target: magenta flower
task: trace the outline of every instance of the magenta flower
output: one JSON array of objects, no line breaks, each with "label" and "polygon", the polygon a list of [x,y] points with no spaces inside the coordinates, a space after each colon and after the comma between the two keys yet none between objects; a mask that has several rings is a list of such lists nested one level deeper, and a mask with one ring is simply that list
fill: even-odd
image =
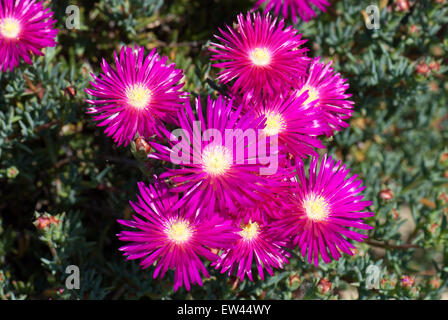
[{"label": "magenta flower", "polygon": [[[225,210],[236,211],[238,206],[254,207],[261,201],[266,201],[275,197],[275,193],[284,189],[284,183],[280,181],[284,178],[285,170],[278,167],[278,153],[274,150],[269,150],[270,146],[265,146],[267,152],[262,152],[256,147],[264,141],[257,140],[261,129],[262,119],[257,119],[250,113],[240,117],[242,106],[232,112],[233,104],[221,98],[215,101],[208,97],[206,118],[204,117],[200,101],[196,101],[197,118],[188,102],[184,112],[179,113],[180,130],[179,135],[182,139],[173,141],[173,135],[168,132],[164,133],[170,141],[171,149],[155,143],[151,143],[155,151],[149,157],[177,164],[180,168],[168,169],[160,178],[169,178],[174,185],[173,192],[183,192],[184,196],[178,205],[187,207],[194,210],[200,206],[206,214]],[[183,157],[178,157],[181,151]]]},{"label": "magenta flower", "polygon": [[309,177],[307,178],[302,164],[298,164],[298,179],[293,192],[291,202],[296,204],[296,209],[288,213],[272,227],[274,232],[291,236],[294,246],[298,244],[303,258],[308,254],[309,263],[313,262],[317,267],[320,255],[326,264],[331,262],[330,254],[335,261],[339,259],[341,251],[350,255],[354,254],[350,249],[355,247],[348,240],[362,241],[368,236],[351,230],[354,228],[368,230],[373,228],[363,222],[363,218],[370,217],[375,213],[364,211],[367,206],[371,205],[372,201],[363,201],[363,196],[359,194],[366,188],[361,186],[362,180],[356,180],[357,175],[348,178],[349,170],[342,166],[340,161],[336,163],[331,157],[325,155],[322,160],[319,169],[317,157],[312,158],[309,170]]},{"label": "magenta flower", "polygon": [[286,241],[272,236],[269,232],[269,225],[250,221],[249,223],[241,225],[239,233],[241,237],[237,240],[236,244],[222,253],[218,261],[211,264],[217,269],[221,269],[221,273],[228,272],[229,277],[236,269],[236,275],[242,282],[246,275],[253,282],[252,267],[254,261],[261,279],[264,280],[264,273],[263,269],[265,269],[269,275],[273,276],[273,269],[282,269],[285,264],[289,263],[287,258],[289,255],[282,247],[286,245]]},{"label": "magenta flower", "polygon": [[136,47],[133,51],[132,47],[122,47],[119,58],[114,51],[115,68],[111,67],[103,58],[101,66],[103,73],[98,77],[92,74],[95,81],[90,83],[94,89],[86,89],[85,92],[99,99],[85,101],[94,106],[88,108],[88,113],[95,115],[93,119],[99,122],[97,126],[106,126],[105,133],[113,138],[118,145],[124,144],[125,146],[134,138],[137,133],[141,136],[148,137],[159,133],[164,121],[175,124],[175,116],[184,101],[183,94],[180,90],[184,84],[178,84],[183,75],[181,70],[175,69],[175,64],[166,65],[167,57],[160,58],[155,49],[145,58],[143,47]]},{"label": "magenta flower", "polygon": [[258,0],[255,5],[254,9],[258,9],[262,4],[268,1],[265,11],[273,9],[276,16],[278,16],[281,10],[283,17],[288,18],[290,12],[294,23],[298,22],[297,15],[305,21],[309,21],[317,15],[312,6],[313,5],[325,13],[327,7],[330,5],[329,1],[323,0]]},{"label": "magenta flower", "polygon": [[335,73],[331,67],[332,61],[327,64],[320,62],[320,57],[314,59],[310,65],[307,77],[300,77],[297,87],[296,94],[300,95],[305,92],[308,92],[309,96],[305,103],[310,105],[315,102],[314,107],[320,110],[327,125],[326,132],[327,136],[331,136],[333,132],[349,126],[349,124],[343,121],[351,117],[353,113],[353,101],[347,100],[352,95],[345,93],[349,86],[346,79],[341,78],[340,73]]},{"label": "magenta flower", "polygon": [[138,185],[140,192],[137,203],[129,203],[140,216],[133,215],[133,220],[118,220],[118,223],[137,230],[131,231],[123,231],[118,234],[119,240],[131,242],[120,248],[128,260],[141,259],[140,265],[145,269],[156,263],[153,278],[159,277],[163,278],[168,269],[174,270],[174,291],[184,285],[186,289],[190,291],[190,283],[202,286],[201,273],[205,278],[210,276],[200,257],[215,261],[219,258],[211,249],[219,250],[229,248],[238,238],[237,229],[228,221],[221,220],[217,215],[209,219],[202,219],[197,216],[186,218],[183,210],[171,210],[177,201],[178,196],[169,192],[167,186],[156,180],[155,186],[146,186],[141,181]]},{"label": "magenta flower", "polygon": [[224,211],[219,213],[224,217],[247,224],[251,221],[256,221],[264,224],[268,223],[273,219],[278,219],[282,217],[289,204],[288,203],[289,199],[285,195],[285,191],[276,195],[272,194],[272,197],[276,199],[267,201],[259,202],[254,206],[250,207],[244,206],[238,206],[236,210],[232,211]]},{"label": "magenta flower", "polygon": [[19,65],[20,59],[31,65],[32,63],[30,54],[43,56],[42,49],[46,47],[53,47],[56,45],[55,38],[58,32],[54,27],[56,20],[52,19],[54,13],[49,9],[45,9],[40,1],[38,4],[35,0],[0,0],[0,70],[4,71],[11,70]]},{"label": "magenta flower", "polygon": [[307,66],[309,59],[305,56],[306,48],[299,47],[307,41],[301,39],[301,35],[291,26],[284,28],[285,24],[283,20],[272,19],[270,15],[252,14],[248,13],[245,19],[243,14],[238,15],[238,25],[237,30],[227,26],[227,31],[219,29],[223,36],[215,36],[222,43],[212,43],[213,47],[209,49],[214,53],[211,60],[224,60],[224,62],[214,64],[215,67],[224,69],[218,75],[219,81],[225,84],[234,81],[231,87],[233,93],[253,91],[255,96],[276,96],[288,90],[301,75],[305,76]]},{"label": "magenta flower", "polygon": [[259,101],[254,103],[253,109],[256,115],[265,118],[265,126],[263,132],[267,137],[277,136],[280,151],[287,152],[296,157],[305,158],[309,155],[318,155],[314,148],[324,148],[323,143],[316,137],[325,131],[326,126],[320,112],[315,108],[311,108],[315,103],[314,101],[309,105],[304,102],[308,100],[308,94],[305,92],[297,96],[293,94],[286,98],[281,96],[273,99],[257,100]]}]

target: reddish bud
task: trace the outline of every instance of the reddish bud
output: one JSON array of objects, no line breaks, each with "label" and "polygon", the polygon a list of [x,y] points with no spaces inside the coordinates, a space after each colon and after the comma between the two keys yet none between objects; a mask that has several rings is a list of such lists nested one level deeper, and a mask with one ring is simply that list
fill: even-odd
[{"label": "reddish bud", "polygon": [[429,280],[429,284],[432,289],[438,289],[440,287],[441,283],[440,279],[439,277],[435,277]]},{"label": "reddish bud", "polygon": [[302,281],[300,277],[296,274],[294,274],[289,276],[289,286],[292,287],[294,283],[298,283],[300,286],[301,281]]},{"label": "reddish bud", "polygon": [[42,216],[37,219],[37,223],[36,227],[40,230],[43,230],[49,227],[50,225],[59,223],[59,220],[51,216]]},{"label": "reddish bud", "polygon": [[320,292],[324,294],[328,293],[331,290],[332,286],[331,282],[328,280],[324,278],[322,278],[319,282],[317,287],[319,291]]},{"label": "reddish bud", "polygon": [[384,200],[389,200],[393,199],[394,195],[392,190],[390,189],[385,189],[380,192],[380,198]]},{"label": "reddish bud", "polygon": [[411,25],[408,32],[410,32],[408,33],[412,35],[414,34],[418,34],[419,30],[419,27],[416,25]]},{"label": "reddish bud", "polygon": [[401,286],[405,288],[410,288],[415,285],[415,281],[412,277],[405,275],[401,277],[400,282]]},{"label": "reddish bud", "polygon": [[439,224],[435,223],[433,223],[430,227],[429,229],[431,233],[435,233],[436,229],[439,227]]},{"label": "reddish bud", "polygon": [[72,98],[74,98],[76,96],[77,92],[76,88],[72,86],[69,86],[65,89],[64,94],[70,96]]},{"label": "reddish bud", "polygon": [[151,147],[144,138],[138,137],[135,141],[135,143],[137,151],[142,151],[148,153],[150,153],[151,149]]},{"label": "reddish bud", "polygon": [[19,175],[19,170],[14,166],[10,167],[6,170],[6,175],[7,177],[12,179],[16,177],[17,177],[18,173]]},{"label": "reddish bud", "polygon": [[393,210],[392,208],[393,219],[396,220],[399,218],[399,214],[397,210],[394,208]]},{"label": "reddish bud", "polygon": [[417,74],[422,74],[420,75],[428,76],[431,70],[427,64],[424,62],[422,61],[418,63],[415,68]]},{"label": "reddish bud", "polygon": [[443,200],[445,204],[448,204],[448,197],[445,192],[442,192],[439,197],[438,199],[441,200]]},{"label": "reddish bud", "polygon": [[395,3],[395,7],[397,11],[403,11],[401,12],[409,11],[410,7],[409,1],[407,0],[396,0]]},{"label": "reddish bud", "polygon": [[429,87],[430,91],[435,92],[439,91],[439,87],[437,83],[438,82],[432,81],[429,83]]},{"label": "reddish bud", "polygon": [[429,64],[429,68],[433,71],[439,71],[440,69],[440,64],[438,62],[434,61]]}]

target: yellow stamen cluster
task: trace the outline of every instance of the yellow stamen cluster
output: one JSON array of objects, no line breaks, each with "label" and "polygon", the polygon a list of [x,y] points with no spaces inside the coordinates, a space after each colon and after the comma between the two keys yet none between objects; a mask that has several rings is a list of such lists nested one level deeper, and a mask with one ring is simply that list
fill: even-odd
[{"label": "yellow stamen cluster", "polygon": [[[319,99],[320,95],[318,90],[312,86],[306,85],[302,87],[302,89],[297,92],[297,97],[298,97],[304,93],[306,91],[308,91],[308,97],[306,101],[305,100],[304,105],[310,104],[312,102]],[[319,101],[314,105],[317,106],[318,106]]]},{"label": "yellow stamen cluster", "polygon": [[267,112],[266,114],[265,112],[266,121],[266,125],[263,131],[268,136],[272,136],[278,134],[283,131],[286,127],[286,123],[283,117],[280,113],[274,112]]},{"label": "yellow stamen cluster", "polygon": [[257,236],[259,233],[259,225],[255,222],[249,222],[248,224],[242,227],[242,230],[239,234],[246,240],[252,240],[257,237]]},{"label": "yellow stamen cluster", "polygon": [[17,38],[20,32],[21,28],[20,23],[18,20],[11,18],[6,18],[0,22],[0,33],[5,37],[10,39],[14,39]]},{"label": "yellow stamen cluster", "polygon": [[126,88],[125,93],[128,103],[132,106],[138,109],[141,109],[147,107],[150,101],[152,94],[151,90],[148,89],[146,85],[142,84],[135,84]]},{"label": "yellow stamen cluster", "polygon": [[231,152],[224,146],[218,145],[213,146],[209,146],[204,149],[202,153],[202,164],[205,172],[211,175],[216,176],[224,174],[229,170],[232,165],[233,159]]},{"label": "yellow stamen cluster", "polygon": [[320,196],[316,196],[315,194],[311,194],[305,198],[302,204],[304,210],[308,218],[314,221],[323,221],[327,219],[330,213],[330,208],[327,202],[324,197]]},{"label": "yellow stamen cluster", "polygon": [[191,238],[192,234],[192,231],[188,223],[183,221],[175,221],[167,228],[166,233],[171,240],[177,243],[183,243],[187,241]]},{"label": "yellow stamen cluster", "polygon": [[267,48],[257,48],[250,52],[250,58],[253,64],[257,66],[267,66],[271,61],[271,55]]}]

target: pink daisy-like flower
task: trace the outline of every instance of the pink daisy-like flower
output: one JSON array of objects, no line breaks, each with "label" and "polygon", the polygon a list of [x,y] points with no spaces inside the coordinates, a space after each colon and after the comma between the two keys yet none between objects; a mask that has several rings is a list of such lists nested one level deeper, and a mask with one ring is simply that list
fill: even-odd
[{"label": "pink daisy-like flower", "polygon": [[94,106],[88,108],[88,113],[95,115],[92,119],[99,121],[98,126],[106,126],[105,133],[113,138],[118,145],[124,144],[125,146],[134,138],[137,133],[141,136],[148,137],[159,133],[164,121],[175,123],[175,114],[182,108],[184,99],[183,94],[180,90],[184,85],[179,83],[183,76],[182,70],[175,69],[175,64],[166,65],[167,57],[160,58],[155,49],[145,58],[143,46],[134,48],[128,47],[122,47],[119,57],[114,51],[115,68],[110,66],[104,58],[101,65],[103,73],[98,77],[92,74],[95,81],[89,83],[95,89],[86,89],[85,92],[99,99],[85,101]]},{"label": "pink daisy-like flower", "polygon": [[264,224],[269,223],[273,219],[278,219],[283,216],[284,212],[287,210],[289,198],[287,197],[285,191],[277,194],[271,194],[271,196],[275,197],[275,200],[270,199],[269,201],[258,202],[256,206],[249,207],[245,206],[238,206],[236,210],[232,211],[223,211],[219,213],[226,218],[229,218],[236,221],[240,221],[247,224],[250,221],[255,221],[260,222]]},{"label": "pink daisy-like flower", "polygon": [[349,126],[349,124],[343,121],[351,117],[353,113],[353,101],[347,100],[352,95],[345,93],[349,86],[346,79],[341,78],[340,73],[335,73],[331,65],[331,60],[328,64],[320,63],[320,57],[314,59],[310,65],[307,77],[300,77],[297,86],[296,95],[300,95],[307,91],[309,96],[304,104],[312,105],[320,110],[327,125],[327,128],[325,132],[327,136],[331,136],[333,132]]},{"label": "pink daisy-like flower", "polygon": [[316,102],[309,104],[304,104],[308,99],[308,93],[304,92],[299,95],[293,94],[286,98],[281,96],[273,99],[260,100],[254,104],[253,110],[257,117],[265,117],[265,126],[263,132],[267,137],[278,136],[279,150],[285,151],[296,157],[305,158],[309,155],[318,155],[314,148],[324,148],[323,143],[316,137],[325,131],[325,123],[318,109],[312,107]]},{"label": "pink daisy-like flower", "polygon": [[225,84],[234,81],[231,87],[233,93],[253,91],[255,96],[276,96],[288,90],[301,75],[305,76],[309,58],[305,57],[306,48],[299,47],[307,41],[301,39],[301,35],[291,26],[284,28],[285,24],[282,19],[277,23],[277,18],[273,19],[269,14],[264,15],[248,13],[245,19],[243,14],[238,15],[238,25],[236,29],[227,26],[227,31],[220,29],[222,36],[214,36],[222,43],[213,43],[210,51],[214,53],[211,60],[224,60],[226,61],[214,64],[215,67],[224,69],[218,75],[219,81]]},{"label": "pink daisy-like flower", "polygon": [[149,267],[155,263],[154,278],[159,275],[163,278],[168,269],[174,270],[174,291],[183,285],[190,291],[190,283],[202,286],[201,273],[205,278],[210,276],[200,257],[203,257],[211,261],[217,261],[218,257],[211,249],[219,250],[229,248],[238,238],[237,230],[230,221],[224,221],[217,216],[207,219],[202,219],[198,216],[186,217],[183,210],[172,211],[172,208],[178,200],[178,196],[169,192],[168,187],[156,179],[155,186],[146,186],[141,181],[138,185],[140,192],[137,203],[129,202],[139,216],[134,215],[132,220],[118,220],[118,223],[137,230],[131,231],[123,231],[118,234],[119,240],[131,242],[120,249],[129,260],[142,259],[140,264],[144,269]]},{"label": "pink daisy-like flower", "polygon": [[[285,183],[281,181],[284,177],[286,170],[278,167],[278,154],[275,149],[265,145],[265,151],[258,147],[264,142],[258,138],[262,127],[262,119],[256,119],[250,112],[240,118],[242,105],[234,112],[232,101],[226,101],[220,97],[215,101],[208,97],[206,118],[204,117],[200,101],[196,100],[196,118],[189,103],[186,103],[185,112],[179,113],[179,121],[181,128],[179,133],[180,141],[168,132],[164,133],[170,141],[171,149],[153,142],[152,145],[155,150],[149,157],[177,164],[181,168],[169,169],[160,177],[170,179],[174,185],[173,192],[183,192],[184,196],[178,204],[194,210],[199,207],[203,208],[206,213],[225,210],[236,211],[238,206],[256,206],[258,202],[273,198],[276,192],[283,190]],[[178,157],[181,150],[182,158]]]},{"label": "pink daisy-like flower", "polygon": [[14,67],[17,67],[22,58],[26,63],[32,64],[30,54],[43,56],[42,49],[46,47],[53,47],[56,45],[55,38],[58,32],[54,27],[56,20],[52,19],[54,13],[49,9],[45,9],[40,1],[38,4],[35,0],[0,0],[0,70],[5,71],[9,70],[12,71]]},{"label": "pink daisy-like flower", "polygon": [[242,223],[239,232],[241,238],[237,240],[236,244],[222,253],[218,261],[212,264],[217,269],[221,269],[221,273],[228,272],[229,277],[236,269],[236,275],[242,282],[246,275],[253,282],[252,267],[254,261],[261,279],[264,280],[264,268],[272,277],[273,273],[273,269],[282,269],[284,265],[289,263],[287,258],[289,255],[282,247],[288,243],[284,240],[275,238],[268,232],[269,228],[268,224],[263,224],[250,221],[246,224]]},{"label": "pink daisy-like flower", "polygon": [[298,15],[305,21],[309,21],[318,15],[311,6],[313,5],[320,9],[321,11],[326,12],[326,8],[331,4],[325,0],[258,0],[255,5],[254,9],[258,9],[263,3],[268,2],[265,11],[270,11],[268,10],[274,9],[275,15],[278,16],[281,10],[283,17],[288,18],[290,12],[294,23],[298,22],[297,15]]},{"label": "pink daisy-like flower", "polygon": [[354,254],[350,249],[355,247],[348,240],[363,241],[367,236],[351,230],[354,228],[368,230],[373,228],[363,222],[363,218],[372,217],[375,213],[364,211],[367,206],[371,205],[372,201],[363,201],[363,195],[359,194],[366,188],[361,186],[362,180],[356,180],[357,175],[348,178],[349,170],[342,166],[340,161],[336,163],[331,157],[325,155],[322,160],[319,169],[317,156],[312,158],[309,170],[309,177],[307,178],[302,164],[298,164],[298,179],[290,202],[295,203],[296,209],[288,213],[272,227],[274,232],[288,235],[292,237],[293,245],[298,245],[304,258],[308,252],[308,261],[318,266],[319,254],[326,263],[332,262],[330,256],[335,260],[339,259],[341,251],[350,255]]}]

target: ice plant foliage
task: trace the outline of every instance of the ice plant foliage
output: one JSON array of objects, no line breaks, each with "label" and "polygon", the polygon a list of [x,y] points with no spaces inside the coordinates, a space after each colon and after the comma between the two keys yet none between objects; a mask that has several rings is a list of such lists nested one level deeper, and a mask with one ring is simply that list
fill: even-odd
[{"label": "ice plant foliage", "polygon": [[105,133],[113,138],[118,145],[126,145],[133,139],[137,133],[142,136],[148,137],[158,133],[165,122],[174,123],[176,113],[182,106],[183,94],[180,90],[184,84],[179,83],[183,75],[182,70],[176,69],[174,64],[167,64],[167,57],[160,58],[155,49],[145,56],[143,47],[136,46],[134,49],[130,47],[122,47],[119,56],[114,52],[115,67],[111,66],[103,59],[101,66],[103,72],[98,77],[92,73],[93,80],[90,84],[94,89],[86,89],[87,93],[96,98],[85,100],[92,105],[87,112],[93,115],[93,119],[98,122],[98,126],[106,126]]},{"label": "ice plant foliage", "polygon": [[280,234],[286,233],[291,237],[293,244],[298,246],[302,255],[317,266],[320,255],[327,264],[331,259],[338,260],[342,252],[352,255],[351,249],[356,248],[347,240],[363,241],[367,236],[351,229],[369,230],[373,228],[363,221],[364,218],[372,217],[374,213],[364,210],[373,203],[363,200],[362,192],[365,188],[361,180],[357,179],[357,175],[349,176],[349,170],[340,161],[336,162],[329,156],[325,155],[319,163],[317,156],[312,158],[310,167],[307,176],[303,165],[299,163],[298,168],[298,177],[293,186],[294,191],[290,202],[295,204],[295,208],[287,213],[283,218],[278,220],[273,228]]},{"label": "ice plant foliage", "polygon": [[287,19],[290,15],[294,23],[298,22],[297,16],[298,16],[305,21],[309,21],[317,16],[315,9],[313,9],[313,5],[325,13],[327,7],[330,5],[330,2],[326,0],[258,0],[255,5],[254,9],[259,8],[263,4],[267,2],[265,10],[268,11],[273,10],[277,17],[280,13]]},{"label": "ice plant foliage", "polygon": [[[368,230],[372,228],[363,220],[374,215],[366,209],[372,202],[363,200],[361,181],[349,176],[349,169],[326,154],[320,162],[317,149],[324,148],[321,137],[330,136],[348,126],[347,121],[353,114],[353,103],[347,93],[348,83],[326,63],[306,56],[307,49],[300,46],[306,42],[293,27],[285,27],[285,22],[266,14],[239,14],[235,28],[227,27],[217,38],[220,43],[212,43],[214,66],[221,69],[217,78],[224,85],[225,97],[208,98],[204,107],[199,96],[193,106],[180,93],[182,74],[153,51],[145,59],[141,48],[124,47],[115,59],[115,68],[110,67],[103,59],[101,77],[94,76],[93,88],[85,91],[98,99],[86,101],[92,105],[89,110],[118,144],[128,144],[138,134],[139,151],[144,140],[148,146],[143,149],[149,159],[163,161],[165,169],[150,187],[139,182],[140,195],[137,202],[131,204],[137,214],[131,220],[118,222],[134,230],[121,232],[117,237],[130,243],[120,248],[129,259],[141,259],[142,268],[154,266],[154,277],[163,277],[168,270],[174,270],[174,290],[183,286],[189,291],[192,284],[202,285],[202,278],[210,276],[202,260],[211,260],[210,266],[227,275],[254,281],[257,276],[262,279],[288,264],[292,250],[299,250],[309,263],[329,262],[339,259],[342,253],[352,254],[352,241],[362,241],[368,236],[354,229]],[[327,1],[271,1],[266,8],[288,8],[308,19],[314,15],[310,2],[324,10]],[[176,130],[168,131],[167,122],[177,126]],[[305,168],[308,157],[311,163],[307,175]]]},{"label": "ice plant foliage", "polygon": [[56,20],[52,19],[53,12],[43,7],[43,3],[32,0],[0,0],[0,70],[5,72],[9,69],[11,71],[19,65],[21,58],[27,63],[32,65],[31,55],[43,55],[42,49],[46,47],[53,47],[56,45],[55,38],[58,32],[54,27]]},{"label": "ice plant foliage", "polygon": [[327,128],[322,127],[327,136],[331,136],[333,133],[349,126],[344,120],[350,118],[353,113],[353,101],[348,100],[352,95],[345,93],[349,86],[346,79],[343,79],[339,73],[335,73],[331,67],[332,61],[326,64],[321,62],[319,57],[314,59],[310,65],[307,77],[300,77],[297,84],[296,95],[300,96],[307,91],[308,97],[304,104],[318,109],[324,119]]},{"label": "ice plant foliage", "polygon": [[153,277],[163,277],[169,268],[175,271],[174,290],[184,285],[189,291],[191,284],[202,285],[202,276],[208,277],[209,273],[205,267],[201,258],[216,261],[218,257],[211,249],[224,249],[230,247],[237,238],[234,226],[217,216],[208,219],[204,219],[198,216],[187,218],[183,210],[171,210],[178,200],[178,195],[171,193],[166,185],[156,179],[155,186],[147,186],[143,183],[139,183],[140,195],[136,203],[130,203],[138,215],[134,215],[133,220],[119,220],[120,223],[133,229],[133,231],[122,231],[118,236],[120,240],[129,242],[129,244],[121,247],[128,260],[141,259],[141,264],[144,269],[156,263]]},{"label": "ice plant foliage", "polygon": [[308,59],[305,55],[307,49],[300,47],[307,41],[302,39],[300,34],[292,27],[285,27],[284,21],[273,18],[268,14],[264,15],[247,13],[246,17],[242,14],[238,15],[236,28],[227,26],[226,30],[219,29],[221,34],[215,36],[219,42],[213,43],[211,49],[213,61],[221,61],[214,64],[215,67],[224,69],[218,75],[219,81],[225,84],[231,83],[232,92],[252,92],[256,96],[276,96],[288,90],[288,84],[293,85],[300,75],[305,76]]}]

